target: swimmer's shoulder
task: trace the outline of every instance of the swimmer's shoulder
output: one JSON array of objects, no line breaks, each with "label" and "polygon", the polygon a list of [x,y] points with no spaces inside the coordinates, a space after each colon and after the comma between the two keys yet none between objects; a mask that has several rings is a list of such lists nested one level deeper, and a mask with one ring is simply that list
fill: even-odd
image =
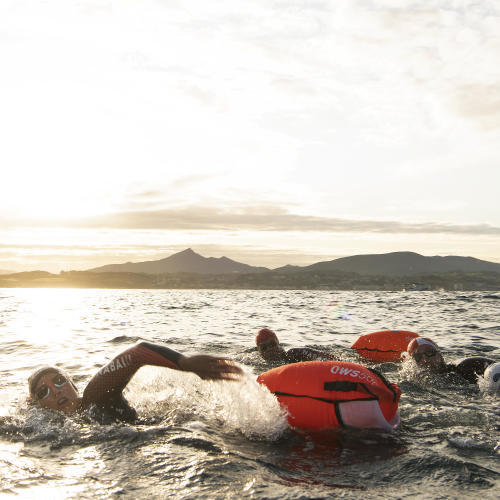
[{"label": "swimmer's shoulder", "polygon": [[487,367],[495,362],[493,359],[479,356],[465,358],[455,365],[453,364],[447,365],[448,371],[459,374],[459,375],[470,383],[476,383],[479,376],[482,376]]}]

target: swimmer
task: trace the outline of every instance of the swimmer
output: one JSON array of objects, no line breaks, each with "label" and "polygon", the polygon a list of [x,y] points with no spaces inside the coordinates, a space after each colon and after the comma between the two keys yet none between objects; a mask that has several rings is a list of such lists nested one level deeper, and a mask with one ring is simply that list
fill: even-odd
[{"label": "swimmer", "polygon": [[488,366],[494,363],[493,359],[482,357],[470,357],[463,360],[456,365],[446,363],[438,346],[432,340],[422,337],[417,337],[408,344],[407,350],[408,354],[419,367],[433,373],[455,373],[459,375],[470,383],[477,383],[478,376],[482,375]]},{"label": "swimmer", "polygon": [[328,353],[308,348],[293,348],[287,351],[281,346],[275,333],[267,328],[263,328],[258,333],[256,337],[256,344],[260,354],[267,362],[274,362],[293,363],[305,361],[322,361],[337,360],[334,356]]},{"label": "swimmer", "polygon": [[484,372],[481,387],[487,392],[494,394],[500,395],[500,363],[496,363],[494,364],[490,364]]},{"label": "swimmer", "polygon": [[137,417],[136,411],[131,407],[122,394],[124,389],[138,369],[146,365],[159,366],[194,373],[204,380],[239,380],[243,371],[229,359],[204,355],[185,356],[164,346],[147,342],[141,342],[122,352],[97,372],[87,385],[81,398],[75,385],[64,371],[57,367],[47,366],[41,367],[30,376],[28,382],[31,399],[42,408],[46,408],[69,414],[89,411],[91,417],[103,423],[115,421],[133,422]]}]

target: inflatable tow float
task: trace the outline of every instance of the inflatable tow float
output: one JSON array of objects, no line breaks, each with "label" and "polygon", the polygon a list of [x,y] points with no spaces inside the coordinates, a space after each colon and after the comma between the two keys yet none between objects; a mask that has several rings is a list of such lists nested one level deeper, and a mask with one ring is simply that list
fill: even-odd
[{"label": "inflatable tow float", "polygon": [[339,361],[310,361],[285,365],[268,371],[258,376],[257,381],[267,387],[277,398],[281,405],[285,407],[288,413],[288,423],[293,428],[308,430],[316,430],[335,429],[352,427],[357,428],[372,428],[386,430],[394,430],[400,423],[398,405],[401,392],[398,386],[390,383],[377,371],[355,363]]},{"label": "inflatable tow float", "polygon": [[366,334],[359,337],[353,344],[351,348],[356,350],[359,355],[363,358],[372,361],[377,362],[398,361],[402,360],[401,354],[406,352],[408,344],[415,338],[420,336],[417,333],[404,330],[384,330]]}]

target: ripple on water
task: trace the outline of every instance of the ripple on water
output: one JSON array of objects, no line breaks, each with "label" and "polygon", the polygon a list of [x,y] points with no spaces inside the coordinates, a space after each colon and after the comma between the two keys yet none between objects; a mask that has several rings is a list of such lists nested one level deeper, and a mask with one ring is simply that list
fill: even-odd
[{"label": "ripple on water", "polygon": [[[464,496],[494,498],[500,481],[498,471],[500,434],[498,398],[472,385],[462,385],[447,377],[429,377],[411,370],[409,363],[372,365],[401,386],[401,428],[391,435],[348,431],[319,435],[291,433],[276,400],[254,383],[253,375],[269,368],[255,350],[254,337],[260,327],[275,329],[286,348],[305,345],[337,354],[340,359],[359,360],[349,347],[360,334],[385,329],[409,329],[438,342],[448,362],[473,354],[496,358],[500,353],[498,342],[500,307],[497,294],[474,293],[446,294],[412,294],[375,292],[229,291],[189,291],[79,290],[51,296],[47,307],[47,291],[2,291],[4,309],[0,314],[0,371],[4,376],[0,423],[0,473],[5,479],[0,484],[0,493],[46,497],[103,498],[121,495],[133,498],[159,497],[256,498],[330,498],[337,495],[352,498],[459,498]],[[139,412],[141,420],[133,425],[101,426],[78,416],[69,418],[25,405],[26,375],[39,361],[66,367],[82,388],[99,367],[118,351],[141,339],[165,343],[170,347],[186,353],[220,353],[248,364],[248,379],[243,385],[206,383],[189,374],[156,368],[142,369],[131,382],[126,395]]]}]

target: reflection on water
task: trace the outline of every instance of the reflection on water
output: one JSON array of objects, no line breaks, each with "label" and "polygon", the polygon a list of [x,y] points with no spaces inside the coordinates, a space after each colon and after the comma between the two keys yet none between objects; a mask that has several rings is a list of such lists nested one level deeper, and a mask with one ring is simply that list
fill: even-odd
[{"label": "reflection on water", "polygon": [[347,466],[379,462],[407,453],[407,448],[400,438],[383,432],[373,431],[350,430],[349,431],[297,432],[282,447],[280,455],[274,465],[280,469],[274,470],[281,478],[294,483],[300,483],[358,490],[366,490],[357,478],[350,483],[344,469]]},{"label": "reflection on water", "polygon": [[[411,294],[374,292],[103,290],[0,290],[0,372],[3,386],[0,395],[0,494],[48,498],[168,497],[177,498],[329,498],[340,495],[351,498],[454,497],[468,496],[494,498],[500,482],[500,416],[499,399],[473,385],[465,386],[452,377],[423,375],[409,362],[376,365],[389,379],[401,385],[401,428],[393,434],[367,431],[296,433],[287,429],[285,416],[274,398],[254,381],[255,375],[269,368],[254,351],[254,334],[264,326],[275,329],[286,348],[304,345],[324,349],[345,360],[360,361],[349,347],[360,334],[387,328],[413,330],[432,338],[442,347],[448,363],[469,355],[482,355],[499,359],[500,302],[495,294],[473,293],[464,294],[434,293]],[[140,421],[133,425],[100,426],[81,417],[69,417],[30,407],[26,401],[28,373],[39,364],[58,364],[74,376],[80,390],[100,366],[118,351],[140,339],[164,343],[180,352],[222,354],[245,364],[248,375],[241,384],[204,382],[190,374],[148,367],[141,370],[128,387],[126,396],[139,411]]]}]

